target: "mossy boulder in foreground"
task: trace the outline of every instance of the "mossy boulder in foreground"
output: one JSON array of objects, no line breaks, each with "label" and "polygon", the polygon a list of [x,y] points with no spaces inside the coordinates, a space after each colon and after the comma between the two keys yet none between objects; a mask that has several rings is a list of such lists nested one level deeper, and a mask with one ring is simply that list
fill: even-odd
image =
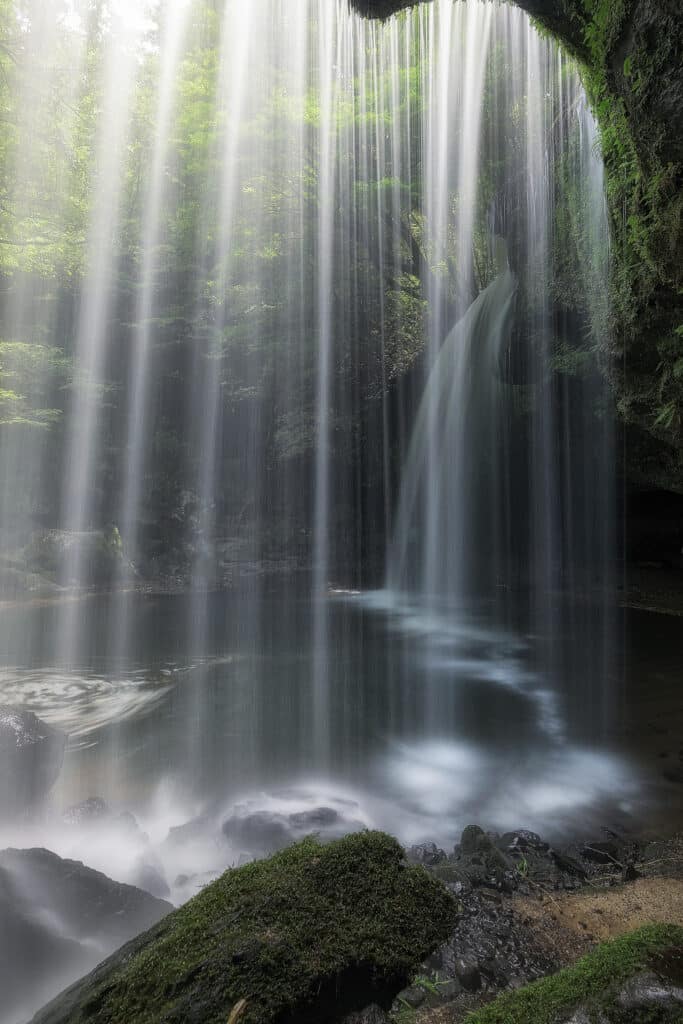
[{"label": "mossy boulder in foreground", "polygon": [[230,871],[146,933],[129,943],[37,1014],[34,1024],[225,1024],[241,999],[247,1006],[239,1015],[240,1024],[267,1022],[322,1024],[340,1020],[348,1013],[375,1001],[387,1005],[420,963],[449,934],[455,922],[456,904],[444,886],[420,867],[405,865],[399,843],[380,832],[363,832],[324,846],[311,837],[267,860]]},{"label": "mossy boulder in foreground", "polygon": [[682,1024],[683,1013],[683,928],[675,925],[652,925],[603,944],[569,968],[533,983],[514,993],[507,993],[468,1018],[468,1024]]}]

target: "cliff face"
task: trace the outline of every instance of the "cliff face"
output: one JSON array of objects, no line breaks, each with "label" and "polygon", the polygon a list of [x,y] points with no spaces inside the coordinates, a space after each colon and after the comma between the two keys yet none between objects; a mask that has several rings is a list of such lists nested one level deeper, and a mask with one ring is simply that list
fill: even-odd
[{"label": "cliff face", "polygon": [[[680,0],[519,0],[517,4],[572,52],[581,63],[583,79],[599,123],[605,167],[612,236],[612,318],[610,336],[610,373],[628,438],[627,475],[634,484],[683,492],[683,302],[681,297],[683,178],[683,40]],[[350,0],[366,16],[384,17],[411,4],[407,0]]]},{"label": "cliff face", "polygon": [[612,295],[613,307],[612,346],[614,381],[620,411],[630,431],[628,474],[633,482],[683,491],[683,306],[681,300],[682,237],[681,228],[683,160],[683,88],[680,16],[677,0],[641,0],[633,3],[599,0],[584,17],[584,79],[600,125],[613,244]]}]

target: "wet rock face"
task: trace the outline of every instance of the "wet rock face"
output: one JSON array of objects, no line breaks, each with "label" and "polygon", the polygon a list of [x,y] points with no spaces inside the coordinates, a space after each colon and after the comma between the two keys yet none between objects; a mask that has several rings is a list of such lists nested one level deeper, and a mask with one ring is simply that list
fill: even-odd
[{"label": "wet rock face", "polygon": [[42,801],[57,780],[62,766],[67,738],[65,734],[42,721],[32,713],[6,705],[0,705],[0,819],[21,815]]},{"label": "wet rock face", "polygon": [[22,850],[11,849],[0,852],[0,1020],[14,1021],[35,1010],[63,987],[77,978],[115,948],[158,921],[172,909],[170,905],[130,886],[120,884],[78,862],[63,859],[44,849]]},{"label": "wet rock face", "polygon": [[83,950],[78,942],[51,930],[43,923],[26,914],[6,873],[0,868],[0,990],[2,994],[1,1021],[13,1024],[16,1020],[23,1019],[70,980],[78,976],[83,959]]},{"label": "wet rock face", "polygon": [[[553,32],[575,50],[581,50],[583,43],[580,29],[568,12],[566,0],[518,0],[514,0],[515,4],[533,17],[541,19],[546,28]],[[408,7],[415,6],[420,2],[429,2],[429,0],[351,0],[352,7],[366,18],[386,18]]]},{"label": "wet rock face", "polygon": [[[681,21],[679,0],[644,0],[638,3],[582,2],[578,0],[514,0],[515,4],[534,18],[583,63],[583,78],[601,129],[612,239],[611,301],[612,328],[604,333],[605,362],[621,416],[627,427],[626,475],[635,487],[683,494],[683,377],[680,373],[681,274],[683,238],[680,185],[683,174],[683,74],[681,70]],[[409,5],[405,0],[350,0],[357,11],[365,17],[385,18]]]},{"label": "wet rock face", "polygon": [[430,960],[429,966],[440,978],[457,981],[459,989],[466,993],[494,993],[509,988],[515,988],[544,975],[557,967],[544,951],[540,950],[532,929],[517,917],[508,901],[485,890],[471,889],[460,893],[461,913],[453,935]]},{"label": "wet rock face", "polygon": [[365,17],[376,18],[385,18],[407,7],[415,5],[416,0],[351,0],[352,7]]},{"label": "wet rock face", "polygon": [[[585,842],[579,842],[565,849],[557,849],[531,830],[522,829],[499,835],[470,824],[450,854],[427,842],[408,850],[408,859],[424,865],[427,870],[443,881],[459,901],[460,913],[451,937],[421,966],[420,1012],[448,1004],[447,1020],[464,1020],[467,1013],[503,993],[512,992],[561,968],[555,953],[537,933],[536,923],[525,915],[513,895],[535,896],[540,892],[580,890],[591,878],[609,880],[612,884],[628,880],[627,869],[634,872],[634,861],[639,858],[639,845],[606,829]],[[414,1002],[414,986],[400,993],[393,1007],[396,1015]],[[586,1017],[581,1007],[573,1024],[597,1024],[593,1017]],[[636,1024],[638,1017],[629,1017],[626,1009],[614,1024]],[[660,859],[666,854],[654,848],[651,859]],[[607,1017],[601,1024],[613,1024]]]},{"label": "wet rock face", "polygon": [[64,859],[45,849],[9,850],[0,851],[0,868],[13,892],[16,903],[26,915],[34,914],[57,921],[65,934],[75,935],[84,941],[98,944],[101,949],[112,949],[154,924],[173,909],[170,904],[155,898],[140,889],[111,880],[107,876],[76,861]]}]

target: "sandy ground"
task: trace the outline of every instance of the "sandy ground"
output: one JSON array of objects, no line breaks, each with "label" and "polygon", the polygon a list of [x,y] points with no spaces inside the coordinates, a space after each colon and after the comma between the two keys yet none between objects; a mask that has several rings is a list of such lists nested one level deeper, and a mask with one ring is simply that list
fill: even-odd
[{"label": "sandy ground", "polygon": [[[539,948],[560,965],[570,965],[598,943],[650,923],[674,923],[683,925],[683,833],[668,840],[651,844],[638,868],[643,875],[634,881],[601,887],[599,882],[593,882],[578,892],[550,892],[539,887],[530,895],[515,895],[511,900],[511,906],[524,923],[532,926]],[[415,1019],[421,1024],[463,1024],[467,1017],[467,1010],[482,1004],[481,999],[474,995],[465,1003],[447,1005],[421,1011]]]},{"label": "sandy ground", "polygon": [[601,942],[650,923],[683,923],[683,879],[656,876],[638,879],[633,882],[606,890],[586,891],[576,894],[541,894],[537,897],[518,897],[514,902],[516,912],[533,922],[540,942],[552,956],[564,963],[570,963],[585,953],[597,942]]}]

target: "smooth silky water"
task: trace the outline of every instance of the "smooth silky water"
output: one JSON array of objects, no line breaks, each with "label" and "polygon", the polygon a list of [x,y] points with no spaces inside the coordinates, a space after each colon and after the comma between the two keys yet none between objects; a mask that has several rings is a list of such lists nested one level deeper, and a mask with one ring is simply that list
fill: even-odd
[{"label": "smooth silky water", "polygon": [[[597,738],[589,688],[572,676],[547,678],[534,667],[534,640],[522,622],[498,624],[486,607],[468,615],[435,612],[381,590],[367,595],[339,594],[328,599],[330,750],[320,764],[313,706],[303,682],[311,672],[314,627],[307,595],[286,584],[262,599],[259,632],[254,632],[249,603],[239,591],[208,598],[204,656],[192,657],[188,632],[188,596],[135,597],[132,608],[136,625],[127,665],[114,672],[104,656],[112,607],[106,599],[89,599],[78,611],[90,642],[79,673],[51,666],[47,656],[59,628],[59,610],[53,606],[34,610],[36,629],[44,638],[45,650],[11,650],[22,669],[4,670],[0,677],[6,701],[31,707],[44,720],[62,726],[71,736],[65,768],[54,794],[55,807],[65,807],[98,794],[116,807],[133,811],[160,844],[170,827],[208,814],[216,827],[247,799],[252,810],[277,808],[278,800],[290,801],[295,808],[346,807],[342,816],[389,829],[407,842],[429,839],[452,845],[464,825],[475,819],[502,831],[523,824],[554,835],[635,817],[640,800],[636,773]],[[48,815],[28,831],[62,852],[76,853],[115,875],[133,868],[140,850],[111,847],[93,836],[97,854],[69,829],[61,835]],[[213,836],[205,855],[216,867],[254,851],[215,847]],[[193,740],[191,708],[199,703],[204,711],[201,750]],[[568,649],[573,640],[569,633],[556,641]]]},{"label": "smooth silky water", "polygon": [[[115,523],[125,554],[104,593],[77,544],[60,567],[58,595],[2,604],[0,702],[28,708],[70,734],[64,769],[47,806],[32,820],[0,826],[0,845],[41,845],[131,881],[142,856],[156,865],[179,902],[219,870],[269,850],[264,835],[222,829],[223,822],[262,811],[279,821],[310,811],[291,832],[380,826],[409,842],[428,839],[449,845],[469,821],[500,830],[524,825],[552,835],[637,818],[651,794],[615,725],[622,713],[623,662],[615,594],[615,458],[609,397],[599,374],[573,371],[594,356],[606,312],[607,229],[595,128],[574,66],[518,10],[496,4],[439,0],[382,24],[366,23],[332,0],[255,0],[210,6],[212,31],[219,33],[218,66],[201,65],[214,83],[212,131],[198,144],[194,231],[185,236],[184,134],[193,131],[190,51],[203,45],[194,1],[115,5],[99,68],[102,104],[90,142],[93,162],[82,271],[71,318],[74,368],[57,449],[36,433],[27,442],[3,426],[0,442],[3,551],[16,551],[46,522],[74,536]],[[172,458],[181,514],[167,522],[190,551],[183,572],[163,575],[149,550],[159,498],[153,472],[174,429],[180,440]],[[578,241],[585,322],[579,327],[559,316],[551,250],[564,188]],[[62,345],[64,324],[26,283],[15,288],[3,324],[12,336]],[[126,192],[137,145],[135,90],[149,54],[154,54],[153,127],[134,200]],[[94,795],[137,816],[140,833],[109,823],[75,830],[60,819],[64,808]],[[25,132],[14,158],[18,178],[36,161],[27,94]],[[137,253],[132,291],[119,295],[123,254]],[[418,351],[400,333],[402,317],[424,327]],[[123,345],[110,326],[120,302],[131,329]],[[86,41],[75,1],[70,16],[84,66]],[[55,29],[47,15],[41,45],[48,52]],[[176,339],[192,354],[178,370]],[[573,349],[577,330],[590,340]]]}]

